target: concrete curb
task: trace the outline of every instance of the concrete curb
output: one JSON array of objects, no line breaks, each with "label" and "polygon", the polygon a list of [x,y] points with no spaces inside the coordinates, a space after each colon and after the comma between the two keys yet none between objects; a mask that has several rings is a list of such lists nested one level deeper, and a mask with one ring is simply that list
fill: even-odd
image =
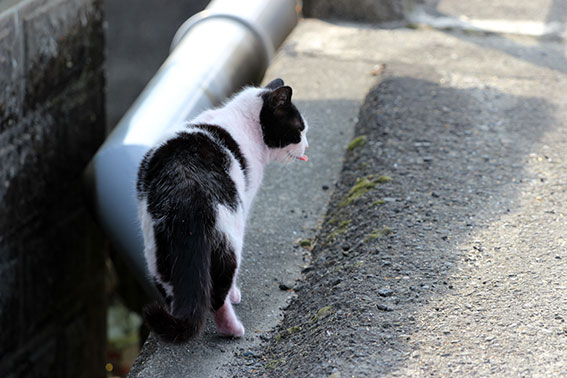
[{"label": "concrete curb", "polygon": [[130,377],[177,376],[223,376],[222,367],[244,350],[259,345],[263,337],[281,321],[282,310],[292,294],[279,288],[282,283],[293,288],[305,263],[302,248],[296,248],[296,241],[313,237],[324,213],[331,192],[330,188],[337,179],[342,165],[344,151],[352,135],[359,108],[368,90],[375,81],[371,74],[374,62],[361,60],[344,60],[338,52],[335,56],[312,54],[305,42],[322,45],[326,50],[340,52],[340,44],[349,43],[343,36],[333,39],[322,33],[320,27],[327,24],[316,21],[305,21],[300,23],[284,45],[265,76],[267,81],[274,77],[282,77],[294,90],[294,100],[310,124],[309,163],[267,167],[265,178],[248,225],[240,281],[243,298],[236,310],[248,333],[242,340],[219,339],[210,321],[203,336],[183,345],[165,345],[150,336],[130,373]]}]

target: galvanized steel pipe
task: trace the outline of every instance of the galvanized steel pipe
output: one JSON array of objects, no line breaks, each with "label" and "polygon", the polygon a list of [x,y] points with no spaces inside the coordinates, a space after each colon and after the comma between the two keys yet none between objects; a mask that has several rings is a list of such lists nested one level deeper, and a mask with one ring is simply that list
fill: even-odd
[{"label": "galvanized steel pipe", "polygon": [[153,298],[161,300],[160,296],[150,280],[143,254],[143,241],[138,220],[135,187],[138,165],[149,148],[181,128],[184,121],[189,120],[204,110],[216,106],[243,86],[249,84],[259,84],[275,51],[297,24],[296,0],[214,0],[204,11],[188,20],[179,30],[174,38],[170,55],[138,98],[94,156],[85,172],[86,188],[96,217],[114,245],[128,263],[138,280]]}]

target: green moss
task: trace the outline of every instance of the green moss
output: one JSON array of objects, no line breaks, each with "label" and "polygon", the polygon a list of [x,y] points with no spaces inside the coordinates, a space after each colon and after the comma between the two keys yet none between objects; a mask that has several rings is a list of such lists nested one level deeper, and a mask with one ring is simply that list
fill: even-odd
[{"label": "green moss", "polygon": [[[378,176],[374,174],[370,174],[369,176],[363,177],[357,179],[354,185],[343,199],[339,204],[339,209],[349,205],[356,200],[371,190],[375,189],[376,185],[391,182],[392,178],[388,176],[384,175]],[[382,203],[378,202],[372,204],[383,204],[383,200],[378,200]]]},{"label": "green moss", "polygon": [[355,138],[349,143],[347,147],[347,151],[351,151],[357,148],[363,146],[366,142],[367,140],[367,136],[366,135],[362,135]]},{"label": "green moss", "polygon": [[308,239],[301,239],[303,240],[299,240],[298,244],[303,248],[309,251],[310,251],[313,249],[314,245],[314,240]]},{"label": "green moss", "polygon": [[384,183],[391,182],[392,180],[392,178],[388,176],[382,175],[375,179],[374,182],[379,183]]},{"label": "green moss", "polygon": [[386,226],[385,226],[380,230],[375,230],[364,239],[365,244],[366,243],[373,240],[379,239],[392,234],[393,232],[391,229]]},{"label": "green moss", "polygon": [[337,223],[338,223],[339,219],[337,217],[333,216],[328,222],[329,225],[333,225]]},{"label": "green moss", "polygon": [[338,206],[341,208],[347,206],[368,192],[376,187],[376,183],[372,181],[365,177],[363,178],[358,178],[355,184],[349,191],[345,197]]},{"label": "green moss", "polygon": [[318,310],[316,314],[314,314],[311,318],[310,317],[311,321],[315,322],[323,318],[332,313],[332,306],[325,306]]},{"label": "green moss", "polygon": [[307,247],[311,245],[312,241],[308,239],[304,239],[299,241],[299,245],[302,247]]},{"label": "green moss", "polygon": [[334,239],[339,235],[345,233],[348,229],[348,225],[352,222],[349,220],[344,220],[346,221],[342,221],[337,228],[332,233],[328,235],[327,239],[329,240]]},{"label": "green moss", "polygon": [[385,203],[385,201],[381,199],[377,199],[379,200],[375,200],[371,205],[371,207],[379,205],[384,205]]},{"label": "green moss", "polygon": [[317,311],[317,316],[320,318],[325,316],[331,313],[332,311],[332,306],[326,306],[324,307],[323,307]]},{"label": "green moss", "polygon": [[384,226],[381,231],[382,236],[387,236],[393,234],[393,232],[389,227],[385,226]]},{"label": "green moss", "polygon": [[277,334],[276,334],[274,338],[275,342],[279,342],[281,338],[281,334],[279,333]]},{"label": "green moss", "polygon": [[390,182],[392,181],[392,178],[388,176],[384,175],[381,175],[379,176],[375,174],[371,174],[365,177],[369,178],[368,179],[375,183],[379,183],[380,184]]},{"label": "green moss", "polygon": [[281,359],[276,359],[278,360],[273,360],[269,362],[266,366],[266,370],[269,370],[274,368],[278,366],[278,365],[285,364],[286,362],[285,360]]},{"label": "green moss", "polygon": [[370,165],[370,162],[365,162],[361,164],[360,165],[358,168],[359,170],[363,171],[367,169]]},{"label": "green moss", "polygon": [[300,326],[294,326],[287,329],[287,330],[289,334],[293,334],[302,330],[302,327]]}]

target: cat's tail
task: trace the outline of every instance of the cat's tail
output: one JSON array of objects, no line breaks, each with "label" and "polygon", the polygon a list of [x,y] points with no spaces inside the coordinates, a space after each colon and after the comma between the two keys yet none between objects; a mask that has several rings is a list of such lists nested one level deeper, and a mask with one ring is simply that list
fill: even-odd
[{"label": "cat's tail", "polygon": [[[144,310],[144,319],[151,330],[164,341],[172,343],[181,343],[200,333],[204,326],[207,315],[211,308],[211,278],[210,273],[211,257],[211,247],[208,236],[211,225],[208,219],[201,219],[201,215],[208,213],[204,211],[197,211],[194,206],[186,212],[180,211],[177,219],[184,219],[173,224],[168,224],[163,227],[156,227],[156,240],[167,240],[167,244],[163,246],[157,245],[158,252],[160,247],[167,248],[167,258],[171,264],[170,277],[169,283],[172,287],[174,296],[170,306],[170,311],[157,304],[148,305]],[[161,229],[165,235],[159,235]]]},{"label": "cat's tail", "polygon": [[201,322],[195,322],[191,319],[183,318],[177,318],[171,315],[167,310],[157,303],[153,303],[146,306],[143,313],[144,319],[149,328],[161,339],[170,343],[180,343],[188,340],[199,333],[202,327]]}]

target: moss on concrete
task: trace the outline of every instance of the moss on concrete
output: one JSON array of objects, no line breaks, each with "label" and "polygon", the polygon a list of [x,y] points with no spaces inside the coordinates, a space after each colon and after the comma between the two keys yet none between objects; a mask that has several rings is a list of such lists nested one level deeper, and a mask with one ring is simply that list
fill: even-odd
[{"label": "moss on concrete", "polygon": [[367,137],[366,135],[362,135],[355,138],[349,143],[347,147],[347,151],[352,151],[357,148],[362,146],[366,143],[367,139]]}]

